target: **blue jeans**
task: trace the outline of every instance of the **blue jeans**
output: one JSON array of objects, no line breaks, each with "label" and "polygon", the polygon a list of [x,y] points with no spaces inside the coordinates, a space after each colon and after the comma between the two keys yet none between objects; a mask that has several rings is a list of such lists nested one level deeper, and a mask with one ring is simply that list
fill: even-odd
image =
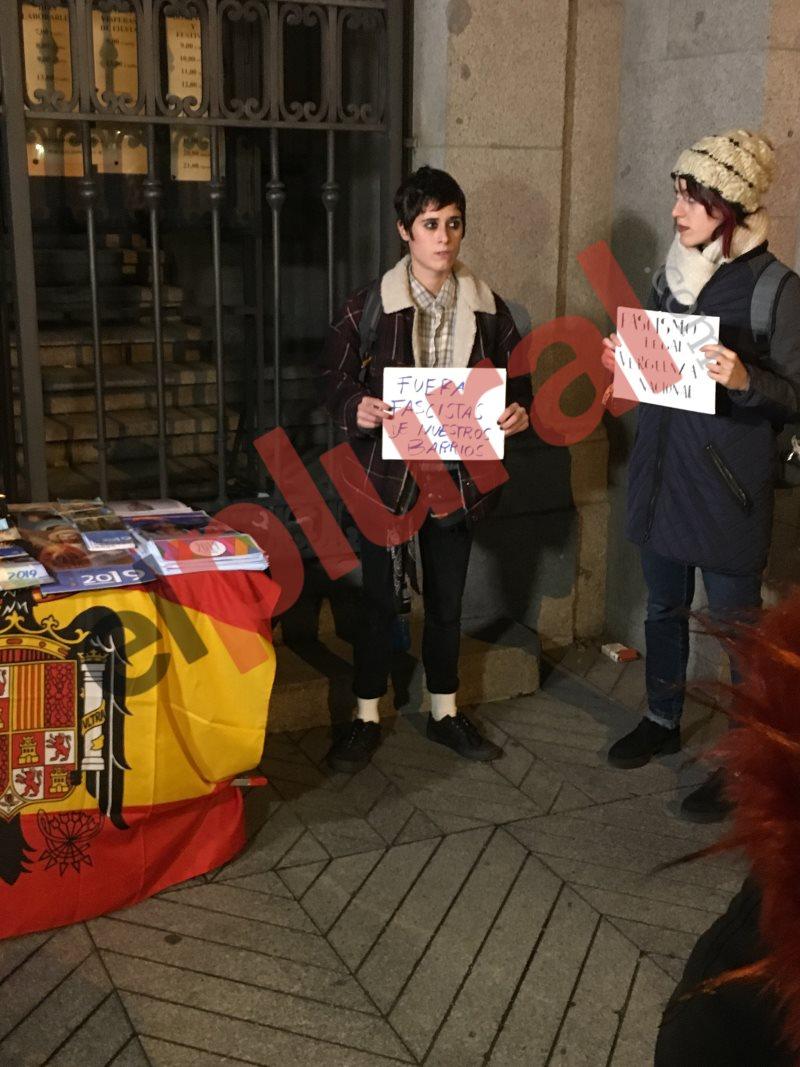
[{"label": "blue jeans", "polygon": [[[689,648],[689,614],[695,591],[695,568],[664,557],[645,546],[641,550],[642,569],[648,590],[647,618],[645,624],[646,656],[645,670],[648,701],[647,717],[663,726],[676,727],[682,714]],[[723,630],[732,630],[737,622],[752,621],[761,605],[761,575],[729,575],[701,568],[709,604],[709,614],[714,623]],[[731,659],[731,679],[736,684],[741,680],[736,665]]]}]

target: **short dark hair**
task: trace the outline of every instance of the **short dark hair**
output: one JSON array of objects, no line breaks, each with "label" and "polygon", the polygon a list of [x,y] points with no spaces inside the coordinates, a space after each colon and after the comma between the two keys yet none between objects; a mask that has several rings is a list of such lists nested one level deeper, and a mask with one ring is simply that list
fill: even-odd
[{"label": "short dark hair", "polygon": [[714,211],[718,211],[721,217],[718,226],[712,235],[712,239],[722,238],[722,252],[724,257],[729,257],[735,229],[744,223],[747,213],[742,205],[725,199],[718,191],[700,183],[693,176],[676,173],[672,175],[674,181],[682,180],[685,184],[687,194],[694,200],[702,204],[710,218]]},{"label": "short dark hair", "polygon": [[451,204],[458,208],[462,216],[462,233],[466,225],[466,199],[463,191],[453,177],[446,172],[427,166],[422,166],[405,179],[396,192],[394,202],[398,220],[409,233],[416,218],[426,209],[439,210]]}]

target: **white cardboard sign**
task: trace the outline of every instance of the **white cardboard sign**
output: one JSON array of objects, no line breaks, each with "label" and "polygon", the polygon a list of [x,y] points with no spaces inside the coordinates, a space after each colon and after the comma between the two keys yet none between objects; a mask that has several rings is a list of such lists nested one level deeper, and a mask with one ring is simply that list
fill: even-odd
[{"label": "white cardboard sign", "polygon": [[392,417],[383,421],[382,455],[383,459],[428,460],[490,460],[504,457],[505,435],[498,425],[498,419],[506,407],[506,371],[491,367],[461,368],[435,368],[391,367],[384,370],[383,400],[393,408]]},{"label": "white cardboard sign", "polygon": [[684,314],[620,307],[617,316],[617,332],[622,343],[615,351],[614,396],[685,410],[715,414],[716,383],[707,374],[707,356],[700,349],[705,345],[719,342],[719,317]]}]

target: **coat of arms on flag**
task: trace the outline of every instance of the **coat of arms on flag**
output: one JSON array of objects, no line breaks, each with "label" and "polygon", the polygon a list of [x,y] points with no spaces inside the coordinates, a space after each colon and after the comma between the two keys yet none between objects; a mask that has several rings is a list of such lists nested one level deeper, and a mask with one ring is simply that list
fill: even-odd
[{"label": "coat of arms on flag", "polygon": [[268,622],[280,591],[266,576],[240,572],[178,576],[147,587],[80,593],[40,601],[30,589],[0,592],[0,938],[78,921],[125,907],[155,892],[225,864],[245,843],[243,796],[234,779],[258,764],[263,748],[266,714],[276,664]]},{"label": "coat of arms on flag", "polygon": [[[127,767],[123,758],[124,722],[124,671],[122,627],[115,612],[102,608],[89,609],[64,628],[52,615],[36,623],[29,600],[20,590],[12,603],[7,593],[0,621],[0,844],[6,844],[0,878],[12,882],[28,869],[24,839],[16,833],[19,814],[33,804],[40,828],[60,867],[66,854],[48,829],[53,805],[66,801],[81,783],[96,801],[101,814],[81,813],[72,835],[89,839],[95,835],[105,814],[122,829],[122,777]],[[70,866],[89,861],[85,848],[68,849]]]},{"label": "coat of arms on flag", "polygon": [[[4,647],[0,636],[0,779],[0,817],[7,818],[28,804],[40,801],[65,799],[74,788],[72,773],[76,769],[77,699],[77,665],[75,660],[58,658],[30,659],[29,655],[39,655],[43,650],[16,644]],[[50,642],[50,653],[62,647]]]}]

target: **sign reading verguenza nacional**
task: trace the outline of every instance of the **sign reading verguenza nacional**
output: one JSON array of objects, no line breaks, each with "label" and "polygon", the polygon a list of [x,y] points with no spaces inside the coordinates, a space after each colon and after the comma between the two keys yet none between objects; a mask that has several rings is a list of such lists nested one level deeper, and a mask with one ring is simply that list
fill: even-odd
[{"label": "sign reading verguenza nacional", "polygon": [[707,374],[707,358],[701,347],[719,342],[719,318],[715,316],[689,315],[620,307],[617,316],[617,330],[622,344],[615,351],[614,396],[658,405],[711,414],[715,412],[716,383]]}]

